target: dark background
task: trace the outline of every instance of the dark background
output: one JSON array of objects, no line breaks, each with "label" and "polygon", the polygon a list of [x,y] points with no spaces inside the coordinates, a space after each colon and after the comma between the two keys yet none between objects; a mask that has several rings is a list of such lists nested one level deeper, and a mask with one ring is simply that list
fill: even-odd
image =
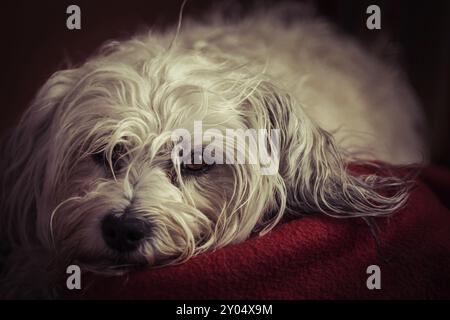
[{"label": "dark background", "polygon": [[[172,25],[177,21],[181,0],[149,1],[138,0],[116,1],[62,1],[19,1],[1,2],[1,51],[2,59],[1,80],[2,96],[0,110],[0,135],[7,128],[13,126],[37,90],[53,72],[66,66],[68,62],[80,63],[98,47],[105,40],[134,34],[136,30],[146,26],[162,28]],[[333,21],[342,29],[353,35],[369,46],[375,38],[388,36],[396,45],[398,58],[409,78],[421,101],[427,117],[430,129],[429,137],[433,163],[450,167],[450,30],[450,0],[432,0],[415,3],[407,0],[362,0],[358,1],[342,0],[306,0],[315,3],[320,13]],[[372,31],[365,27],[367,18],[366,9],[371,3],[381,6],[382,16],[382,31]],[[66,8],[71,4],[78,4],[81,9],[82,30],[73,31],[66,29]],[[189,0],[185,8],[185,15],[199,15],[218,4],[214,1],[196,0]],[[263,1],[244,1],[235,1],[244,11],[249,10],[255,3],[260,5]],[[264,1],[269,4],[277,1]]]}]

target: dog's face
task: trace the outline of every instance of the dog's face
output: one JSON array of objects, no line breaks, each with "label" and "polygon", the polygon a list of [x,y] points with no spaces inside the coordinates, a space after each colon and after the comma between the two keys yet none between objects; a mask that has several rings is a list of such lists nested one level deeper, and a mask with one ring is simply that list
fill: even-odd
[{"label": "dog's face", "polygon": [[[247,98],[257,81],[241,71],[230,72],[216,63],[190,54],[178,54],[174,56],[151,54],[141,58],[143,48],[135,48],[125,58],[119,50],[106,56],[99,57],[78,69],[60,72],[52,78],[36,100],[39,105],[30,111],[40,114],[33,116],[33,126],[41,126],[40,135],[34,143],[39,149],[35,156],[42,166],[41,189],[35,198],[38,238],[59,253],[83,263],[118,268],[144,263],[153,265],[171,263],[183,260],[205,249],[221,246],[247,238],[258,223],[268,219],[264,216],[281,208],[276,195],[285,189],[278,172],[263,176],[260,164],[228,164],[206,163],[201,152],[209,142],[215,143],[217,139],[195,141],[179,161],[173,156],[177,141],[173,133],[182,128],[194,136],[194,123],[201,121],[203,131],[214,129],[217,135],[225,136],[226,130],[268,127],[268,115],[257,111],[251,104],[260,103]],[[225,153],[226,145],[217,144],[215,152]],[[200,161],[189,164],[186,158]]]}]

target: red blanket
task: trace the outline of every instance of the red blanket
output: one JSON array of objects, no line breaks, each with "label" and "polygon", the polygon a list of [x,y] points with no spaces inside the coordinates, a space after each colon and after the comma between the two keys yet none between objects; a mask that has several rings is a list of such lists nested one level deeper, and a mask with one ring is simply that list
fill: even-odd
[{"label": "red blanket", "polygon": [[[86,298],[139,299],[347,299],[352,298],[365,299],[380,298],[384,299],[399,298],[450,298],[450,172],[431,167],[423,171],[406,207],[389,218],[378,218],[377,223],[380,229],[381,251],[387,262],[378,255],[374,239],[365,223],[359,219],[338,220],[324,216],[312,216],[287,222],[280,225],[266,236],[253,238],[243,243],[198,256],[181,265],[151,270],[144,270],[120,277],[83,277],[84,290],[78,292],[77,297]],[[368,290],[366,283],[369,275],[366,268],[371,265],[378,265],[380,269],[381,289]]]}]

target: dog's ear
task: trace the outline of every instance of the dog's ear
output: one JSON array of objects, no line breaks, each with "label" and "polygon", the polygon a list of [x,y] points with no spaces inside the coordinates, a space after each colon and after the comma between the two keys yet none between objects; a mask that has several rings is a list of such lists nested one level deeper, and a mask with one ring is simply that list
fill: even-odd
[{"label": "dog's ear", "polygon": [[[344,152],[338,148],[331,134],[308,121],[303,127],[290,134],[296,135],[286,147],[290,154],[284,160],[282,174],[288,189],[288,204],[294,210],[301,209],[302,213],[319,212],[335,217],[366,217],[386,215],[390,214],[402,207],[407,200],[411,183],[410,179],[390,175],[389,171],[380,164],[371,163],[353,158],[349,155],[344,158]],[[350,173],[347,165],[350,159],[354,165],[369,167],[369,171],[379,173],[361,174]]]},{"label": "dog's ear", "polygon": [[34,234],[35,205],[42,192],[42,185],[45,176],[50,144],[52,140],[52,121],[59,105],[68,91],[74,84],[76,71],[72,70],[64,70],[56,73],[43,85],[29,107],[21,118],[17,126],[2,139],[1,146],[3,154],[0,160],[2,169],[0,180],[0,230],[2,237],[7,237],[11,241],[27,242],[28,236]]},{"label": "dog's ear", "polygon": [[317,126],[308,116],[297,102],[282,90],[268,82],[262,82],[259,87],[248,100],[258,119],[251,125],[258,125],[272,129],[280,129],[280,160],[279,173],[284,181],[286,189],[286,201],[289,212],[298,214],[319,212],[336,217],[363,217],[385,215],[392,213],[404,205],[407,199],[411,185],[410,180],[398,177],[373,174],[363,175],[352,175],[347,168],[348,160],[361,164],[376,167],[377,165],[345,156],[343,151],[338,148],[331,134]]}]

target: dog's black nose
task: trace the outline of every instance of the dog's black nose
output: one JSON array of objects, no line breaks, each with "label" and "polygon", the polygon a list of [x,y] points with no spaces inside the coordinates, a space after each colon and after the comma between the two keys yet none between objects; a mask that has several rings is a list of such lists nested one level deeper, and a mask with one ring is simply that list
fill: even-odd
[{"label": "dog's black nose", "polygon": [[138,247],[142,240],[149,236],[151,230],[151,226],[149,222],[142,219],[139,219],[131,215],[125,214],[119,215],[109,214],[104,217],[101,223],[102,233],[103,239],[110,248],[120,252],[129,252],[134,250]]}]

